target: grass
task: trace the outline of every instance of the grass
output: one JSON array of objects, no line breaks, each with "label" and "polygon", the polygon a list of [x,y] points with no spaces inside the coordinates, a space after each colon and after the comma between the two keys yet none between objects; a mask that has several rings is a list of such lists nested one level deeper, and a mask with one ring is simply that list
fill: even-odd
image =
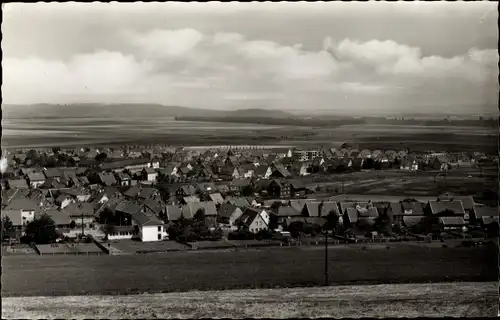
[{"label": "grass", "polygon": [[143,318],[287,318],[295,317],[302,318],[331,317],[335,318],[378,317],[495,317],[498,311],[497,294],[497,282],[485,282],[481,283],[452,283],[346,286],[314,288],[242,290],[196,292],[118,296],[27,297],[17,298],[2,298],[2,318],[54,318],[65,319],[104,318],[110,319]]},{"label": "grass", "polygon": [[[141,255],[101,256],[23,256],[2,257],[2,296],[26,296],[100,294],[122,294],[166,292],[197,290],[215,290],[253,288],[296,287],[323,285],[324,251],[290,247],[286,248],[268,248],[237,252],[200,252],[196,254],[181,252]],[[411,246],[395,246],[388,250],[362,250],[358,246],[343,250],[329,249],[329,271],[331,284],[413,283],[447,281],[495,281],[498,277],[498,249],[494,246],[471,248],[434,248]]]}]

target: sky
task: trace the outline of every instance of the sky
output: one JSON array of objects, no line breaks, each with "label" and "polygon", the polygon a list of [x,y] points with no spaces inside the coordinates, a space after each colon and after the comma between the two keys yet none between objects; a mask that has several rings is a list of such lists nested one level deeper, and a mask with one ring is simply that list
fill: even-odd
[{"label": "sky", "polygon": [[152,103],[221,110],[253,108],[369,114],[388,112],[413,112],[432,113],[438,111],[476,114],[494,110],[498,102],[498,12],[496,2],[414,2],[222,3],[47,3],[27,4],[17,3],[5,5],[2,27],[3,73],[2,97],[5,104],[59,103]]}]

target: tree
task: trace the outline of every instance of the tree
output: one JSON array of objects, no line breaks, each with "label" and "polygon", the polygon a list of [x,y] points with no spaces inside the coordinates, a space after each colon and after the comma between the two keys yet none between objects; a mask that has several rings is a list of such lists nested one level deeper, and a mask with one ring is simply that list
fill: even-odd
[{"label": "tree", "polygon": [[111,224],[105,224],[103,228],[103,230],[105,234],[105,239],[107,240],[109,235],[116,232],[116,226]]},{"label": "tree", "polygon": [[72,229],[74,229],[76,227],[76,223],[73,219],[70,223],[69,227]]},{"label": "tree", "polygon": [[58,154],[59,153],[61,149],[58,147],[54,147],[53,146],[52,151],[54,154]]},{"label": "tree", "polygon": [[44,244],[51,243],[57,239],[58,235],[55,226],[54,222],[50,216],[45,214],[40,217],[35,219],[27,224],[26,229],[26,234],[32,238],[35,243],[40,244]]},{"label": "tree", "polygon": [[326,220],[323,226],[323,229],[328,230],[335,230],[339,225],[340,218],[339,217],[336,212],[332,210],[333,211],[330,211],[326,217]]},{"label": "tree", "polygon": [[366,170],[374,169],[375,165],[375,161],[371,158],[366,159],[363,163],[362,168]]},{"label": "tree", "polygon": [[104,153],[98,153],[100,154],[96,155],[95,160],[99,162],[100,162],[104,161],[107,157],[107,154],[103,152]]},{"label": "tree", "polygon": [[251,185],[248,185],[244,187],[241,192],[242,196],[251,196],[253,195],[255,191],[252,187]]},{"label": "tree", "polygon": [[205,221],[205,209],[203,208],[199,208],[196,212],[194,216],[198,221]]},{"label": "tree", "polygon": [[300,221],[295,221],[289,224],[291,225],[288,226],[288,230],[292,236],[292,237],[297,238],[300,234],[304,232],[304,222]]},{"label": "tree", "polygon": [[391,231],[391,226],[389,216],[386,214],[381,214],[380,216],[375,219],[374,230],[382,234],[389,234]]},{"label": "tree", "polygon": [[11,232],[15,230],[14,229],[13,224],[11,220],[8,216],[4,216],[3,218],[2,216],[2,241],[9,237]]}]

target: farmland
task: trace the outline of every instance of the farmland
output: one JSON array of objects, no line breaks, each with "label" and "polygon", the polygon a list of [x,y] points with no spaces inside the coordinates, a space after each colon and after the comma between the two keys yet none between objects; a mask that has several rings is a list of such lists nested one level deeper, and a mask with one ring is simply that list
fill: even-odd
[{"label": "farmland", "polygon": [[188,146],[193,145],[239,145],[246,144],[297,145],[324,144],[338,147],[345,142],[359,143],[361,148],[380,149],[400,149],[408,147],[415,151],[431,150],[466,151],[485,151],[496,152],[499,143],[493,128],[477,127],[438,127],[386,125],[350,125],[328,128],[321,128],[297,126],[207,122],[175,121],[170,117],[128,119],[118,117],[111,119],[99,119],[92,117],[62,119],[51,118],[23,119],[2,119],[2,125],[4,130],[2,143],[9,147],[60,146],[89,145],[87,146],[105,145],[110,146],[127,143],[142,144],[152,144],[157,143]]},{"label": "farmland", "polygon": [[[324,284],[324,250],[310,250],[292,247],[288,248],[269,248],[256,250],[229,252],[172,252],[160,254],[108,256],[15,256],[3,258],[2,296],[55,296],[101,294],[125,294],[186,291],[193,290],[215,290],[253,288],[298,287],[316,286]],[[329,263],[330,285],[352,284],[417,283],[451,281],[495,281],[498,277],[498,250],[496,246],[486,246],[477,248],[408,246],[399,245],[389,247],[355,247],[339,250],[329,249]]]},{"label": "farmland", "polygon": [[[496,282],[472,283],[402,284],[394,285],[346,286],[315,288],[242,290],[194,292],[161,294],[147,294],[123,296],[85,296],[2,298],[2,315],[6,318],[64,318],[68,319],[99,318],[115,319],[132,318],[268,318],[359,317],[495,317],[498,311],[497,296],[498,291]],[[380,298],[380,292],[384,292],[384,296]]]}]

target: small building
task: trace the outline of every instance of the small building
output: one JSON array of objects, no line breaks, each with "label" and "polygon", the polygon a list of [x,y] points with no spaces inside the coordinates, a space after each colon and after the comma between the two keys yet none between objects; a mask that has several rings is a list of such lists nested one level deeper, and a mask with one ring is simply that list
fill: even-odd
[{"label": "small building", "polygon": [[457,216],[453,217],[440,217],[440,222],[444,229],[445,230],[460,230],[465,226],[466,226],[465,220],[461,217]]},{"label": "small building", "polygon": [[7,183],[8,188],[15,189],[29,189],[29,187],[26,180],[24,179],[8,179],[6,185]]},{"label": "small building", "polygon": [[142,171],[142,179],[150,182],[154,182],[157,180],[158,174],[153,168],[149,167],[148,168],[144,168]]},{"label": "small building", "polygon": [[223,203],[218,210],[217,221],[222,224],[228,225],[232,228],[231,229],[235,230],[237,229],[236,222],[239,217],[243,214],[243,211],[238,207],[229,203]]},{"label": "small building", "polygon": [[267,189],[269,195],[272,196],[282,198],[289,198],[291,194],[291,189],[290,184],[284,181],[282,182],[278,180],[274,179],[276,180],[272,180]]},{"label": "small building", "polygon": [[37,188],[44,184],[46,180],[45,175],[40,172],[31,172],[27,174],[27,176],[28,182],[31,188]]},{"label": "small building", "polygon": [[162,221],[158,219],[155,215],[149,212],[145,212],[141,206],[137,205],[130,201],[124,201],[117,206],[116,211],[124,214],[129,216],[131,224],[135,228],[136,232],[135,233],[140,240],[144,242],[161,241],[168,238],[168,235],[165,229]]}]

